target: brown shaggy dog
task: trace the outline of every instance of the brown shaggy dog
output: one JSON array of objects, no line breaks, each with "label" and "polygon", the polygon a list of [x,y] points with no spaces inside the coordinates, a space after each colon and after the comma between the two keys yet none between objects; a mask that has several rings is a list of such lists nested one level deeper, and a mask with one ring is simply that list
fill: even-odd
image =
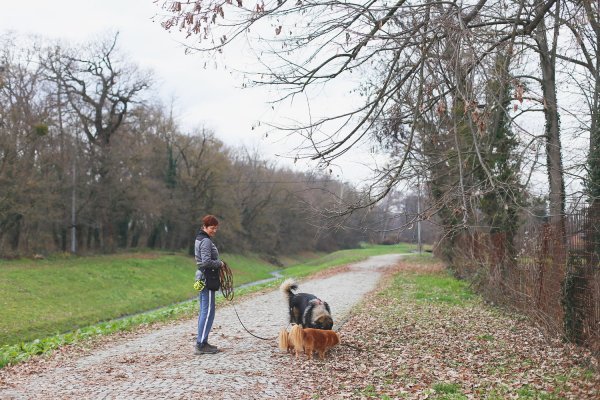
[{"label": "brown shaggy dog", "polygon": [[336,345],[340,343],[340,338],[339,333],[329,330],[325,330],[310,328],[303,328],[299,325],[294,325],[291,330],[288,336],[288,342],[293,346],[297,358],[302,349],[309,359],[312,359],[314,350],[316,351],[321,359],[325,359],[325,352]]}]

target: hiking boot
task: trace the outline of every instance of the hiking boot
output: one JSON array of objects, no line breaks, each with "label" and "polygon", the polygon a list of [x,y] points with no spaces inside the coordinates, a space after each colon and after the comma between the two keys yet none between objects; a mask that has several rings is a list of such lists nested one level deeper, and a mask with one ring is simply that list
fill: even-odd
[{"label": "hiking boot", "polygon": [[215,353],[219,351],[217,347],[217,346],[212,345],[207,342],[208,343],[204,343],[204,348],[206,348],[210,350],[210,351]]},{"label": "hiking boot", "polygon": [[214,354],[218,352],[218,348],[215,346],[206,343],[202,344],[196,344],[195,349],[195,353],[196,355],[203,354]]}]

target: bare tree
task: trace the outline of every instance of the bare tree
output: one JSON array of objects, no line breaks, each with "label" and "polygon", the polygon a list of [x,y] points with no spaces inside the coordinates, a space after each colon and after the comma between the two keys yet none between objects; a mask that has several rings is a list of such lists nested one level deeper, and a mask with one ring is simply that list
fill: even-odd
[{"label": "bare tree", "polygon": [[131,106],[141,99],[141,95],[151,84],[150,74],[140,72],[136,66],[125,62],[118,54],[117,49],[118,33],[113,36],[91,44],[87,49],[88,54],[82,54],[82,49],[65,49],[57,46],[49,50],[45,63],[48,70],[48,77],[60,90],[68,100],[69,110],[74,113],[87,140],[87,148],[95,159],[96,164],[89,173],[97,178],[92,182],[95,187],[92,191],[100,215],[99,228],[101,232],[101,248],[114,249],[117,228],[112,221],[111,214],[119,200],[109,188],[113,187],[115,176],[110,172],[114,168],[111,156],[111,139],[118,132]]},{"label": "bare tree", "polygon": [[[531,32],[537,27],[554,2],[545,3],[541,9],[524,18],[518,6],[508,8],[501,2],[483,0],[464,4],[436,2],[424,3],[401,0],[393,3],[366,1],[362,3],[273,1],[250,6],[242,2],[191,2],[165,1],[162,7],[172,14],[162,22],[166,29],[186,31],[187,35],[198,39],[197,43],[188,42],[191,50],[223,52],[238,38],[245,36],[265,67],[250,83],[269,84],[286,91],[285,99],[353,76],[361,75],[361,85],[357,89],[365,101],[358,106],[336,115],[327,115],[287,128],[305,139],[305,145],[298,148],[298,156],[316,159],[327,165],[362,141],[370,141],[374,135],[400,137],[404,143],[392,150],[395,162],[380,170],[379,177],[373,186],[372,205],[384,197],[395,184],[414,175],[408,172],[410,161],[418,159],[411,154],[420,146],[415,135],[415,125],[421,114],[450,103],[446,96],[465,91],[459,81],[449,82],[447,73],[439,68],[455,67],[449,56],[468,55],[460,61],[465,79],[475,82],[487,60],[493,59],[503,43]],[[378,129],[379,121],[386,121],[388,131]]]},{"label": "bare tree", "polygon": [[53,74],[52,78],[61,85],[73,110],[79,118],[84,132],[89,142],[102,146],[108,146],[112,137],[121,125],[129,107],[135,102],[140,100],[140,95],[151,85],[151,76],[147,73],[141,73],[136,66],[126,63],[117,57],[117,49],[118,33],[113,36],[91,45],[88,57],[78,54],[81,50],[67,51],[57,46],[50,55],[48,66]]},{"label": "bare tree", "polygon": [[[561,148],[558,104],[556,80],[556,59],[558,44],[559,28],[560,2],[557,2],[557,8],[555,12],[554,23],[551,29],[547,29],[546,22],[542,19],[536,29],[534,35],[540,59],[541,73],[541,84],[543,93],[544,109],[546,124],[546,151],[549,182],[550,214],[558,218],[563,218],[565,210],[565,190]],[[541,0],[536,2],[536,10],[541,10],[546,5]],[[547,37],[548,33],[553,36],[550,42]]]}]

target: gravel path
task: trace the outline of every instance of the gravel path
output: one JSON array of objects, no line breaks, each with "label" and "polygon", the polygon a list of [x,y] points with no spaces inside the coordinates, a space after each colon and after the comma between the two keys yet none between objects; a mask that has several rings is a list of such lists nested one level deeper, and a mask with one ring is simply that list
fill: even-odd
[{"label": "gravel path", "polygon": [[[275,372],[277,358],[282,356],[277,347],[276,337],[280,328],[287,325],[286,303],[278,289],[235,302],[235,308],[245,326],[256,335],[274,340],[261,340],[251,336],[242,327],[230,303],[219,306],[209,341],[223,350],[218,354],[197,356],[193,354],[197,323],[195,319],[180,321],[150,331],[124,337],[99,348],[90,353],[49,362],[35,371],[23,374],[19,368],[4,374],[0,380],[0,399],[163,399],[249,399],[288,398],[287,382],[277,379]],[[374,289],[382,274],[382,268],[396,263],[402,256],[397,254],[372,257],[365,261],[351,265],[347,271],[328,277],[299,282],[299,291],[316,294],[330,304],[335,323],[334,331],[355,304],[368,292]]]}]

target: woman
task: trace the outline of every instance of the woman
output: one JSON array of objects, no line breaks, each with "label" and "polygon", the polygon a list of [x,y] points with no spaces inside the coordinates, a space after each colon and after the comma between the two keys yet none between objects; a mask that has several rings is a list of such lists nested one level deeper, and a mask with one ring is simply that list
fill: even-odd
[{"label": "woman", "polygon": [[[203,227],[199,231],[195,240],[195,257],[198,270],[196,274],[196,279],[206,280],[205,272],[207,267],[217,269],[223,267],[223,262],[219,260],[219,254],[217,248],[214,244],[211,239],[217,233],[219,221],[212,215],[206,215],[202,220]],[[195,354],[213,354],[218,352],[218,348],[208,343],[208,336],[211,330],[215,315],[215,296],[216,290],[211,290],[206,286],[199,292],[199,303],[198,332],[195,349]]]}]

